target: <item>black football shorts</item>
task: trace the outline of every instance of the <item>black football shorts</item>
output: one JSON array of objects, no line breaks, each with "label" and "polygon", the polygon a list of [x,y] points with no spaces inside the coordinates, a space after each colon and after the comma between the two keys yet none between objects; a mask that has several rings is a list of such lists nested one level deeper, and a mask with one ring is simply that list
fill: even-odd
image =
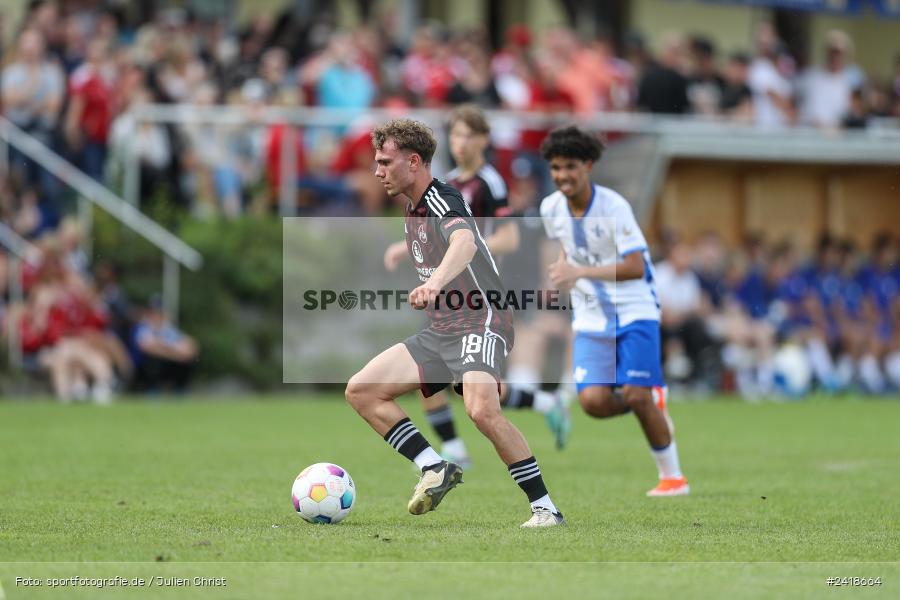
[{"label": "black football shorts", "polygon": [[461,396],[463,374],[470,371],[482,371],[491,374],[499,384],[505,368],[506,356],[508,351],[506,339],[499,333],[481,328],[464,333],[448,334],[437,333],[432,328],[427,328],[403,341],[418,366],[422,392],[424,396],[428,397],[450,385]]}]

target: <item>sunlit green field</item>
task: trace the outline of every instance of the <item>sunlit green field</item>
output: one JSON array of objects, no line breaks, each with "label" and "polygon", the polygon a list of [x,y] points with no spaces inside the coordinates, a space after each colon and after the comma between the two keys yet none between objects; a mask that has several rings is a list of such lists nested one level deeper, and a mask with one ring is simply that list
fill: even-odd
[{"label": "sunlit green field", "polygon": [[[728,400],[673,405],[682,464],[693,489],[689,498],[647,499],[643,493],[655,483],[655,469],[637,423],[631,416],[598,422],[577,414],[570,447],[558,453],[539,415],[519,412],[511,415],[529,439],[554,500],[565,513],[570,526],[546,531],[523,531],[517,526],[529,517],[528,504],[485,439],[465,419],[460,403],[454,407],[476,464],[435,513],[417,517],[406,514],[406,502],[416,481],[415,471],[337,397],[289,397],[219,401],[203,397],[172,400],[131,399],[108,408],[36,402],[0,402],[0,598],[147,597],[508,597],[584,596],[647,597],[661,590],[689,597],[807,597],[863,593],[862,587],[829,588],[826,577],[881,577],[881,586],[867,587],[865,594],[899,597],[900,582],[900,402],[850,400],[750,405]],[[332,461],[350,470],[358,488],[358,502],[350,518],[338,525],[310,525],[295,515],[290,499],[291,482],[304,465]],[[47,577],[116,577],[149,580],[149,584],[97,588],[70,581],[51,589]],[[420,408],[412,401],[403,404],[426,435],[430,434]],[[225,585],[193,584],[193,577],[228,579]],[[44,584],[27,586],[15,577],[38,577]]]}]

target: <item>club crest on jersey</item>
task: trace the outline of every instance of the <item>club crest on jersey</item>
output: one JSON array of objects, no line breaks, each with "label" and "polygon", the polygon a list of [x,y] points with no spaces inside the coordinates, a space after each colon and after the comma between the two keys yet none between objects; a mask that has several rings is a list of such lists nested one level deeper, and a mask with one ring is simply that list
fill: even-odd
[{"label": "club crest on jersey", "polygon": [[423,244],[427,242],[427,235],[425,229],[425,224],[420,224],[417,229],[417,234],[419,239]]},{"label": "club crest on jersey", "polygon": [[414,240],[412,244],[412,252],[415,260],[420,263],[424,263],[424,256],[421,249],[420,245],[418,241]]}]

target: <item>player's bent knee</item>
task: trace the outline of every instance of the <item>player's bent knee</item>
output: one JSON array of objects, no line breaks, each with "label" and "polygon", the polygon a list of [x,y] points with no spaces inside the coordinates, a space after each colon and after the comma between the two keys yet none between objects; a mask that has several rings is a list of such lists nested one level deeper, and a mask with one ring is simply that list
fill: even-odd
[{"label": "player's bent knee", "polygon": [[617,413],[611,409],[612,393],[608,388],[598,387],[591,387],[585,389],[580,392],[578,398],[583,410],[589,415],[596,418],[605,418],[613,416]]},{"label": "player's bent knee", "polygon": [[371,390],[371,385],[360,381],[354,376],[349,380],[345,390],[345,398],[350,405],[358,412],[362,412],[374,397]]},{"label": "player's bent knee", "polygon": [[466,408],[467,414],[479,430],[483,431],[492,429],[497,420],[503,416],[498,405],[490,399],[480,399],[480,400],[467,403]]}]

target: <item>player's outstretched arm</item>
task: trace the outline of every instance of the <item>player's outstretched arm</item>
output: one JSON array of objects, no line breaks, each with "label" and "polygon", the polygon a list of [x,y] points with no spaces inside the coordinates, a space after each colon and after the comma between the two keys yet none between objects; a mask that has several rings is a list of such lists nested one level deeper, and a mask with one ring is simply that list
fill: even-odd
[{"label": "player's outstretched arm", "polygon": [[510,254],[518,250],[520,241],[518,225],[513,221],[509,221],[499,226],[491,236],[486,241],[488,249],[492,255],[497,256]]},{"label": "player's outstretched arm", "polygon": [[390,272],[395,271],[401,262],[408,259],[409,254],[405,240],[392,243],[386,250],[384,257],[384,267]]},{"label": "player's outstretched arm", "polygon": [[459,229],[450,234],[449,245],[442,261],[427,282],[411,291],[410,296],[410,303],[415,307],[421,307],[431,304],[443,288],[466,268],[475,256],[477,249],[472,231],[468,229]]}]

